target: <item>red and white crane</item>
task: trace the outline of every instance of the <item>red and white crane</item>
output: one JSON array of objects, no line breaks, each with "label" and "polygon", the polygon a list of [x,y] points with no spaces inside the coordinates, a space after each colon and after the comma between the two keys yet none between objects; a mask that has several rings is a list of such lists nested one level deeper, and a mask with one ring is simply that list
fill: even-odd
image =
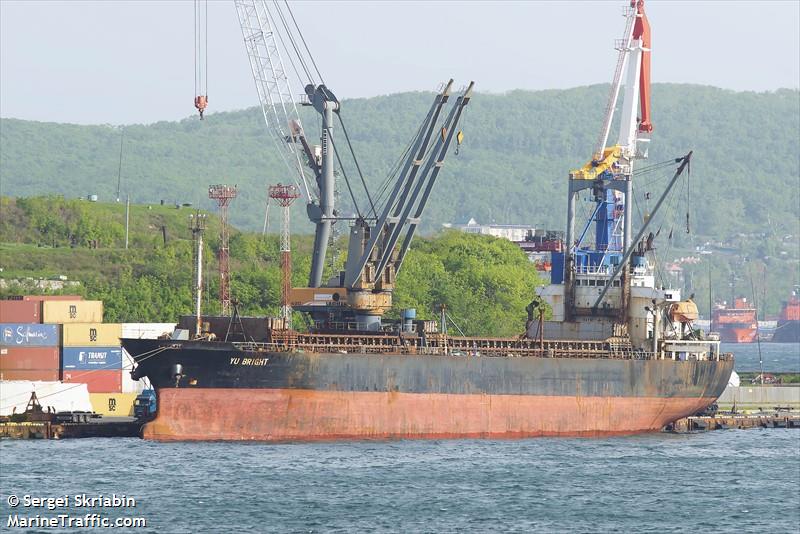
[{"label": "red and white crane", "polygon": [[[616,40],[615,47],[619,52],[605,111],[603,125],[592,154],[592,160],[580,169],[571,173],[575,179],[593,179],[616,165],[621,165],[621,172],[628,175],[632,172],[631,163],[633,159],[647,157],[647,144],[654,125],[651,121],[650,88],[651,38],[650,26],[644,8],[644,0],[631,0],[630,6],[625,8],[624,14],[626,23],[622,39]],[[607,146],[619,94],[624,83],[625,88],[620,121],[619,136],[615,145]]]}]

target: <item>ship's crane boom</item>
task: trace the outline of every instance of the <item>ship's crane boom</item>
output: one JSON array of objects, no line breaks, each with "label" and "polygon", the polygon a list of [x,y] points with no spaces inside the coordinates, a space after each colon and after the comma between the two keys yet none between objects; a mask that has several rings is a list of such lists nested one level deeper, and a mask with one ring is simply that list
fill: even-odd
[{"label": "ship's crane boom", "polygon": [[[276,34],[274,18],[268,3],[262,0],[234,0],[246,49],[264,120],[284,162],[293,173],[293,178],[297,186],[301,188],[307,202],[312,200],[304,166],[297,144],[291,141],[305,142],[305,136],[285,65],[281,55],[278,41],[280,34]],[[272,10],[280,9],[276,4]]]},{"label": "ship's crane boom", "polygon": [[606,146],[613,121],[615,108],[625,74],[625,93],[617,145],[630,154],[635,154],[637,133],[648,134],[652,131],[650,100],[650,47],[651,43],[650,26],[644,10],[644,0],[631,0],[630,7],[625,10],[626,23],[622,38],[615,43],[619,54],[605,110],[603,125],[593,152],[593,162],[602,162],[608,155]]},{"label": "ship's crane boom", "polygon": [[[400,268],[454,137],[461,143],[462,135],[457,129],[464,108],[471,99],[473,83],[468,86],[440,124],[439,119],[453,82],[449,82],[437,97],[414,141],[392,191],[381,210],[375,208],[342,120],[340,102],[323,81],[287,2],[282,5],[276,0],[234,0],[246,49],[262,112],[271,136],[296,183],[306,198],[308,217],[316,226],[308,288],[291,289],[294,310],[310,312],[315,319],[334,316],[354,321],[366,328],[373,328],[391,304],[396,273]],[[335,163],[337,159],[358,215],[350,233],[349,253],[345,270],[326,284],[322,280],[325,257],[334,223],[340,219],[335,209]],[[368,218],[360,212],[333,137],[334,118],[339,120],[375,218]],[[290,82],[301,81],[305,92],[300,103],[313,107],[321,119],[320,146],[312,146],[307,142]],[[297,79],[291,79],[287,65],[291,66]],[[309,170],[316,186],[309,186]]]}]

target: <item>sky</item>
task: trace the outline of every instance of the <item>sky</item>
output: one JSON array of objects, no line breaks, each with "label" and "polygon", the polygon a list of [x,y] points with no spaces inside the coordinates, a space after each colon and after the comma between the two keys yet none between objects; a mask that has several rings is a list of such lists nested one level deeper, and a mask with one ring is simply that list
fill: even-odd
[{"label": "sky", "polygon": [[[294,2],[291,7],[327,84],[341,100],[416,90],[435,90],[443,80],[454,77],[458,88],[475,79],[477,92],[563,88],[610,82],[616,59],[613,43],[623,32],[622,1],[572,1],[528,2],[411,2]],[[181,119],[194,114],[193,1],[30,1],[0,0],[0,116],[32,120],[89,124],[129,124]],[[800,0],[766,1],[707,1],[647,0],[646,9],[653,31],[652,81],[713,85],[739,91],[760,91],[800,87]],[[248,108],[258,102],[233,1],[209,1],[208,6],[208,113]]]}]

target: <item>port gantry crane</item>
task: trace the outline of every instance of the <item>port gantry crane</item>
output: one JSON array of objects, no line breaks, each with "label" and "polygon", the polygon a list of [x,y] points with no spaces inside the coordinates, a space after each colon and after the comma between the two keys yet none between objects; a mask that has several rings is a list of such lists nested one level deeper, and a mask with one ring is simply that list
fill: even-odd
[{"label": "port gantry crane", "polygon": [[[462,133],[456,131],[464,108],[471,99],[473,83],[469,84],[440,124],[440,116],[450,96],[453,80],[449,81],[437,96],[416,136],[382,208],[374,205],[342,120],[340,102],[325,84],[287,2],[260,0],[234,0],[262,112],[271,137],[305,199],[308,217],[316,226],[308,288],[291,288],[290,301],[293,309],[309,313],[318,327],[340,328],[344,325],[357,330],[376,330],[381,328],[381,317],[391,306],[395,281],[454,137],[460,142]],[[345,270],[325,282],[323,276],[326,255],[333,224],[346,220],[352,220]],[[339,120],[371,209],[365,213],[360,212],[333,136],[334,119]],[[312,107],[321,117],[320,145],[310,145],[303,128],[284,55],[304,90],[299,103]],[[336,161],[346,182],[357,213],[355,218],[340,217],[335,205],[335,183]]]}]

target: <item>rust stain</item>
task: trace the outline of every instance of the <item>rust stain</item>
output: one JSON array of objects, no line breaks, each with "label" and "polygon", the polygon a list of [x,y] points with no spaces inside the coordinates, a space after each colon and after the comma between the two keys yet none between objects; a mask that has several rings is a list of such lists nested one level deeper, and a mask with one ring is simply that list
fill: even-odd
[{"label": "rust stain", "polygon": [[667,424],[695,412],[702,406],[714,402],[713,398],[684,398],[492,395],[415,394],[395,392],[350,392],[279,389],[242,390],[238,389],[165,389],[160,392],[158,417],[144,428],[144,438],[164,441],[205,440],[316,441],[367,439],[515,438],[545,436],[605,436],[658,431]]}]

